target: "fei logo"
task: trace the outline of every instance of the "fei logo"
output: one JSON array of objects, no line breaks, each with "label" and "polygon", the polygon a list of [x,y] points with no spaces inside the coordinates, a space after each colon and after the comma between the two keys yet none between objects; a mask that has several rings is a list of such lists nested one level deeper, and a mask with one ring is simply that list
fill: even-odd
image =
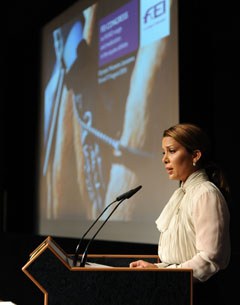
[{"label": "fei logo", "polygon": [[142,47],[162,38],[170,34],[170,0],[140,0],[140,46]]}]

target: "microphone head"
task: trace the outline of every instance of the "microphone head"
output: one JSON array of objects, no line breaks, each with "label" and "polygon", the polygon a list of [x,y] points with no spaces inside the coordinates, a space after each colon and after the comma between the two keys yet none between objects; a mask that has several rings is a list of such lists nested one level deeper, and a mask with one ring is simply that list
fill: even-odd
[{"label": "microphone head", "polygon": [[139,186],[129,191],[129,193],[127,197],[125,198],[129,199],[131,197],[143,187],[140,185]]},{"label": "microphone head", "polygon": [[129,192],[124,193],[116,198],[117,201],[128,199],[131,197],[138,191],[143,187],[141,185],[137,187],[128,191]]}]

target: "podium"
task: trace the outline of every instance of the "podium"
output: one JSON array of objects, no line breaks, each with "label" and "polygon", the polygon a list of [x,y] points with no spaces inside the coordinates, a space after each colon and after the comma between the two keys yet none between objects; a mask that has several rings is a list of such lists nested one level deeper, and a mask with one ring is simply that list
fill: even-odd
[{"label": "podium", "polygon": [[73,256],[67,254],[54,240],[49,236],[30,254],[28,262],[21,269],[27,276],[44,294],[43,299],[44,305],[79,305],[83,304],[94,305],[192,305],[192,269],[160,269],[153,268],[141,269],[128,267],[130,262],[139,259],[143,259],[152,262],[157,262],[159,258],[155,255],[88,255],[88,259],[85,267],[73,266]]}]

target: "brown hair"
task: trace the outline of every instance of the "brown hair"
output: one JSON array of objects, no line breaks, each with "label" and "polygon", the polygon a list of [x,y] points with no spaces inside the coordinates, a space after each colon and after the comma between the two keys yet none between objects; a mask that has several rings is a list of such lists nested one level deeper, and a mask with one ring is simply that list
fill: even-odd
[{"label": "brown hair", "polygon": [[221,191],[226,198],[229,194],[229,186],[225,176],[222,169],[215,163],[211,159],[211,144],[209,138],[205,132],[198,126],[194,124],[188,123],[181,123],[171,127],[163,131],[163,137],[170,137],[174,139],[183,146],[184,146],[189,153],[193,153],[196,150],[200,150],[202,155],[198,162],[198,167],[205,169],[210,181],[214,183]]}]

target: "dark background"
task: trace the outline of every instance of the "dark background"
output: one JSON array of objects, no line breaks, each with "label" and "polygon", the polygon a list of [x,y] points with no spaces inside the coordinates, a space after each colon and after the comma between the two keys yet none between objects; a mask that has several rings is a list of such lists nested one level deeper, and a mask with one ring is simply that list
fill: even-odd
[{"label": "dark background", "polygon": [[[0,84],[1,92],[1,118],[0,197],[0,239],[1,243],[0,258],[0,299],[15,301],[19,305],[32,305],[43,304],[42,295],[29,279],[22,273],[21,269],[28,259],[29,253],[37,247],[44,237],[37,236],[35,231],[36,193],[35,183],[36,179],[38,119],[39,103],[40,33],[41,27],[76,1],[72,0],[38,0],[27,3],[23,1],[12,1],[5,4],[7,8],[1,10],[1,80]],[[239,274],[234,264],[240,259],[240,245],[238,235],[240,231],[239,208],[240,202],[239,181],[240,158],[239,149],[239,114],[240,62],[239,58],[240,50],[239,21],[237,2],[229,4],[218,1],[179,0],[179,46],[180,76],[180,121],[189,121],[197,123],[206,129],[213,142],[213,154],[216,161],[220,163],[225,171],[231,187],[232,197],[229,203],[231,218],[232,262],[229,268],[227,284],[224,288],[231,304],[231,298],[234,294],[233,277]],[[96,241],[92,247],[93,253],[127,253],[156,254],[156,245],[145,245]],[[58,238],[60,244],[68,254],[74,251],[77,241],[73,239]]]}]

